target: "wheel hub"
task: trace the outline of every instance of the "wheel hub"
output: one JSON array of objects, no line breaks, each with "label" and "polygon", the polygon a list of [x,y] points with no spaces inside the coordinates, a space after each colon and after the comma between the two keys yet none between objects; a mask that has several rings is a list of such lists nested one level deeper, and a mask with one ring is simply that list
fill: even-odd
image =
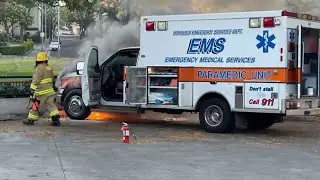
[{"label": "wheel hub", "polygon": [[72,96],[69,101],[69,109],[72,113],[76,114],[80,113],[80,112],[82,108],[82,106],[81,97],[76,95],[74,96]]},{"label": "wheel hub", "polygon": [[213,127],[219,126],[221,123],[223,119],[223,112],[220,107],[219,107],[215,105],[210,105],[212,106],[207,107],[204,114],[205,116],[205,120],[207,124]]}]

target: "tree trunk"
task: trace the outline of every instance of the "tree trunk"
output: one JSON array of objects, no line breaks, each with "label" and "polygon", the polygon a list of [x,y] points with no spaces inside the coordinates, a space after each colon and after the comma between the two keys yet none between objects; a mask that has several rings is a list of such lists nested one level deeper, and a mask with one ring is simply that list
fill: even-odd
[{"label": "tree trunk", "polygon": [[15,29],[19,26],[12,26],[11,32],[13,39],[14,37],[14,33]]},{"label": "tree trunk", "polygon": [[5,25],[4,27],[7,35],[7,41],[9,41],[10,29],[11,28]]},{"label": "tree trunk", "polygon": [[15,28],[13,26],[11,29],[11,35],[12,39],[14,36],[14,32]]},{"label": "tree trunk", "polygon": [[25,27],[22,25],[20,25],[20,40],[23,41],[24,41],[24,31]]},{"label": "tree trunk", "polygon": [[6,26],[4,27],[7,34],[9,35],[10,33],[10,27]]},{"label": "tree trunk", "polygon": [[49,33],[49,37],[50,43],[52,41],[52,37],[53,25],[53,19],[54,18],[50,17],[50,26]]},{"label": "tree trunk", "polygon": [[8,23],[4,23],[3,25],[7,34],[9,35],[10,33],[10,25],[9,27]]}]

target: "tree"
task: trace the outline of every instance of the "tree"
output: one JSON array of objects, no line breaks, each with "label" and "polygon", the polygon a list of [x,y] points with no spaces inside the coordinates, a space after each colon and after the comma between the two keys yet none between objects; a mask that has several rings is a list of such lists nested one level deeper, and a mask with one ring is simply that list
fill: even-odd
[{"label": "tree", "polygon": [[24,34],[25,29],[29,26],[33,24],[34,20],[33,16],[30,13],[30,9],[29,9],[26,7],[22,5],[19,5],[18,12],[17,12],[20,17],[19,21],[18,22],[19,26],[20,24],[20,40],[23,40]]},{"label": "tree", "polygon": [[57,23],[57,13],[56,9],[52,7],[48,7],[45,12],[47,17],[46,19],[48,26],[47,25],[46,29],[48,33],[47,34],[47,38],[48,36],[51,42],[52,38],[53,31],[56,27]]},{"label": "tree", "polygon": [[2,2],[0,6],[0,10],[1,14],[0,15],[0,23],[5,29],[5,31],[9,34],[10,32],[12,36],[16,27],[18,27],[18,25],[22,25],[24,27],[32,24],[33,22],[33,18],[26,7],[20,4],[18,4],[14,2]]},{"label": "tree", "polygon": [[[71,11],[83,9],[85,7],[91,7],[95,4],[96,4],[98,0],[63,0],[66,4],[66,5]],[[60,0],[35,0],[38,1],[36,2],[43,3],[47,4],[51,6],[55,6],[59,1]]]},{"label": "tree", "polygon": [[[68,19],[69,20],[74,20],[69,15],[74,15],[74,18],[75,22],[78,22],[80,26],[81,32],[85,31],[85,30],[89,24],[93,21],[95,11],[94,8],[98,1],[99,0],[64,0],[65,4],[66,2],[66,7],[69,9],[71,14],[69,14],[68,16],[68,12],[64,12],[67,14],[62,14],[64,13],[63,10],[61,16]],[[35,0],[38,2],[47,4],[53,7],[53,6],[57,6],[59,0]]]},{"label": "tree", "polygon": [[71,12],[68,8],[64,7],[62,9],[61,7],[60,13],[61,19],[66,22],[69,27],[70,23],[75,22],[77,21],[77,17],[76,17],[77,15],[75,11]]},{"label": "tree", "polygon": [[114,21],[120,21],[124,20],[124,9],[122,5],[123,0],[101,0],[100,5],[102,9],[102,12],[107,14],[108,19]]},{"label": "tree", "polygon": [[0,24],[4,26],[5,30],[9,35],[10,31],[10,28],[12,33],[15,28],[14,27],[15,23],[16,25],[19,21],[19,17],[20,17],[18,12],[17,12],[18,10],[15,5],[16,5],[15,3],[5,2],[0,4],[0,13],[1,11],[0,18]]},{"label": "tree", "polygon": [[80,38],[86,31],[88,26],[94,21],[94,17],[95,11],[93,8],[87,8],[81,11],[74,11],[75,16],[76,18],[76,22],[79,23],[80,29]]},{"label": "tree", "polygon": [[35,7],[37,2],[35,1],[37,0],[14,0],[15,2],[24,6],[28,9],[28,12],[30,12],[31,8]]}]

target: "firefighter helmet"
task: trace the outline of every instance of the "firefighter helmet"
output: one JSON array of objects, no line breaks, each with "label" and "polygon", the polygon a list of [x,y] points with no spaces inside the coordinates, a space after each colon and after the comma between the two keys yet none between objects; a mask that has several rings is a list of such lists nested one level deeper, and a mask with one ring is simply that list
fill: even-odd
[{"label": "firefighter helmet", "polygon": [[38,62],[47,61],[48,59],[48,57],[45,52],[40,52],[37,54],[36,61]]}]

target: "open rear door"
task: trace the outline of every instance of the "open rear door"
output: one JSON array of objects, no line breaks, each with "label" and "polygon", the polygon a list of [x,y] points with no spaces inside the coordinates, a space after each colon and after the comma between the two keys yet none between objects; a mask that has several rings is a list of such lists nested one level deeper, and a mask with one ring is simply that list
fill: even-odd
[{"label": "open rear door", "polygon": [[99,104],[99,102],[101,98],[101,90],[100,71],[98,55],[98,48],[94,46],[92,46],[89,54],[85,61],[82,77],[82,95],[84,104],[87,106]]},{"label": "open rear door", "polygon": [[300,73],[297,73],[297,79],[301,79],[300,80],[297,84],[297,98],[301,98],[301,92],[302,92],[301,88],[302,72],[302,67],[303,63],[302,63],[304,56],[304,45],[302,39],[302,25],[299,25],[298,28],[298,60],[297,67],[299,71],[300,69]]},{"label": "open rear door", "polygon": [[130,104],[134,105],[134,104],[138,105],[142,105],[147,104],[147,82],[148,84],[147,77],[147,68],[141,67],[125,67],[125,77],[124,100],[125,104]]}]

